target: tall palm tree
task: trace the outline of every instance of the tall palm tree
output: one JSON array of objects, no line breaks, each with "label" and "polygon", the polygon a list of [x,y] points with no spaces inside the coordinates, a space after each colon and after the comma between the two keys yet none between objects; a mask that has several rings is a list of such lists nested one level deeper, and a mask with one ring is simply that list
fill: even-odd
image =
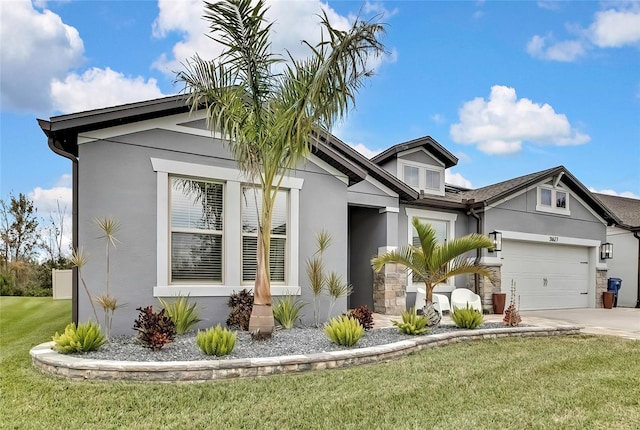
[{"label": "tall palm tree", "polygon": [[[224,52],[215,60],[207,61],[197,55],[187,62],[185,69],[177,75],[177,81],[184,83],[192,111],[205,107],[207,111],[208,127],[229,141],[229,148],[240,168],[258,184],[262,194],[259,222],[257,252],[257,270],[254,291],[254,305],[249,330],[269,336],[274,327],[271,305],[269,266],[271,223],[276,195],[287,172],[301,163],[311,152],[311,132],[327,132],[335,121],[341,119],[355,103],[355,95],[371,72],[366,66],[370,56],[380,56],[385,50],[378,38],[384,33],[384,27],[376,22],[356,20],[347,31],[338,30],[331,25],[325,12],[320,17],[322,41],[315,45],[302,41],[309,49],[309,56],[301,60],[294,59],[287,51],[287,62],[282,56],[272,52],[269,37],[272,24],[265,20],[266,7],[264,0],[259,0],[252,6],[252,0],[223,0],[212,3],[206,2],[204,19],[210,23],[211,38],[224,46]],[[283,71],[276,74],[274,68]]]},{"label": "tall palm tree", "polygon": [[390,251],[372,259],[372,266],[377,273],[388,263],[396,263],[402,265],[412,274],[414,279],[424,282],[426,291],[426,307],[425,314],[431,313],[434,287],[454,276],[466,274],[477,274],[491,278],[492,276],[488,269],[476,260],[463,256],[468,252],[483,248],[492,248],[493,244],[488,237],[474,233],[448,241],[443,244],[438,243],[435,230],[428,224],[420,222],[419,218],[414,218],[412,223],[418,234],[420,246],[407,245],[396,251]]}]

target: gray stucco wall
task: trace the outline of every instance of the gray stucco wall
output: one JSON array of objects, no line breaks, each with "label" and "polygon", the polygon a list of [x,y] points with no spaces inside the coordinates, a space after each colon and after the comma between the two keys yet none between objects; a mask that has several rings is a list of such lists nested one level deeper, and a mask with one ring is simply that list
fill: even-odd
[{"label": "gray stucco wall", "polygon": [[[209,138],[162,130],[149,131],[114,137],[108,140],[82,144],[79,148],[79,243],[89,257],[88,263],[82,270],[82,275],[94,297],[105,292],[105,244],[93,220],[99,217],[112,216],[120,222],[117,249],[111,251],[110,272],[110,292],[124,306],[116,311],[113,326],[113,334],[133,334],[132,325],[138,314],[136,308],[151,305],[159,308],[159,303],[153,295],[153,288],[156,284],[156,262],[157,228],[156,224],[157,180],[150,161],[151,157],[201,164],[235,168],[236,164],[221,143]],[[312,303],[305,270],[305,260],[315,252],[314,235],[321,229],[329,230],[334,242],[325,256],[325,266],[347,279],[347,185],[310,162],[291,175],[305,179],[300,193],[300,236],[299,283],[302,287],[302,301]],[[225,322],[228,316],[227,297],[194,297],[201,309],[202,328]],[[86,294],[80,284],[78,295],[80,321],[94,319]],[[343,298],[335,306],[334,315],[346,311],[347,298]],[[312,306],[304,307],[305,323],[313,321]],[[321,300],[325,309],[321,315],[325,319],[327,299]],[[98,317],[102,320],[102,313],[98,307]]]},{"label": "gray stucco wall", "polygon": [[509,200],[496,207],[489,209],[484,215],[485,231],[490,232],[494,230],[503,230],[545,235],[571,237],[606,241],[606,228],[602,221],[590,211],[571,193],[569,202],[570,216],[536,211],[537,197],[537,187],[532,187],[524,193]]},{"label": "gray stucco wall", "polygon": [[442,167],[442,164],[436,160],[436,159],[425,152],[421,150],[398,156],[398,158],[411,162],[413,162],[435,166]]}]

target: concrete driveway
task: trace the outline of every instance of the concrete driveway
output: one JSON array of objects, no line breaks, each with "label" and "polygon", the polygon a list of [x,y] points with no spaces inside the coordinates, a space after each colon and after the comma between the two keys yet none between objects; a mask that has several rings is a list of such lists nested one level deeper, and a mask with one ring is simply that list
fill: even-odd
[{"label": "concrete driveway", "polygon": [[575,325],[584,327],[583,332],[587,333],[618,336],[627,338],[640,340],[640,309],[631,308],[595,309],[590,308],[586,309],[571,309],[553,310],[525,311],[521,312],[523,323],[547,323],[553,325]]}]

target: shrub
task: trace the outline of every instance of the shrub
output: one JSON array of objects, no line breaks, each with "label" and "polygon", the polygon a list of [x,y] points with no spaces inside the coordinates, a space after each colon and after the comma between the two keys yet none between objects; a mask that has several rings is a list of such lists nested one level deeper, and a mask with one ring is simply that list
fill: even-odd
[{"label": "shrub", "polygon": [[199,311],[196,304],[190,304],[188,297],[181,296],[172,303],[161,298],[159,300],[168,315],[174,322],[176,330],[176,334],[180,335],[185,333],[196,324],[202,320],[199,317]]},{"label": "shrub", "polygon": [[237,334],[225,328],[223,329],[219,324],[214,328],[210,328],[205,331],[198,331],[196,338],[196,342],[198,346],[205,355],[224,356],[230,354],[235,345]]},{"label": "shrub", "polygon": [[419,335],[430,331],[430,329],[427,325],[429,321],[428,318],[423,315],[418,315],[414,307],[407,311],[401,312],[402,322],[392,321],[393,325],[397,326],[399,330],[403,333],[410,335]]},{"label": "shrub", "polygon": [[138,339],[142,342],[143,346],[156,351],[160,350],[163,346],[173,341],[176,333],[175,325],[172,319],[166,313],[165,308],[158,312],[153,312],[153,306],[151,306],[137,308],[136,310],[140,311],[139,317],[135,320],[133,329],[138,331]]},{"label": "shrub", "polygon": [[456,326],[460,328],[474,329],[481,325],[484,322],[483,315],[475,309],[472,308],[467,304],[465,308],[454,308],[454,310],[451,314],[451,317]]},{"label": "shrub", "polygon": [[352,309],[347,312],[346,316],[354,318],[358,320],[366,332],[367,331],[373,329],[373,318],[371,310],[368,309],[367,305],[363,305],[356,308]]},{"label": "shrub", "polygon": [[273,312],[274,318],[284,329],[291,329],[300,318],[300,313],[305,304],[298,297],[287,294],[287,295],[279,299],[273,306]]},{"label": "shrub", "polygon": [[90,321],[86,323],[81,323],[76,326],[75,323],[70,323],[65,327],[65,331],[60,335],[57,331],[52,338],[55,343],[54,349],[59,352],[64,354],[76,352],[87,352],[96,350],[106,342],[105,338],[101,331],[101,327],[97,324]]},{"label": "shrub", "polygon": [[226,322],[227,326],[236,328],[244,331],[248,331],[249,323],[253,305],[253,294],[244,288],[242,291],[233,293],[229,298],[228,305],[231,309],[230,314]]},{"label": "shrub", "polygon": [[364,329],[357,319],[350,317],[340,316],[332,319],[324,325],[324,330],[329,339],[336,344],[349,347],[356,344],[364,334]]}]

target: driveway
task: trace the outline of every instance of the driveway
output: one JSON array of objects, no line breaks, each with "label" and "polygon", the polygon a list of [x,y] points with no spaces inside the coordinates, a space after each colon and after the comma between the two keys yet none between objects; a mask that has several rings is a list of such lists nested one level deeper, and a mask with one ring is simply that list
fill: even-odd
[{"label": "driveway", "polygon": [[535,319],[540,319],[540,322],[546,321],[551,324],[566,325],[576,325],[584,327],[583,332],[595,334],[613,335],[627,338],[640,340],[640,309],[630,308],[596,309],[589,308],[587,309],[569,309],[555,310],[523,311],[521,314],[525,323],[528,318]]}]

